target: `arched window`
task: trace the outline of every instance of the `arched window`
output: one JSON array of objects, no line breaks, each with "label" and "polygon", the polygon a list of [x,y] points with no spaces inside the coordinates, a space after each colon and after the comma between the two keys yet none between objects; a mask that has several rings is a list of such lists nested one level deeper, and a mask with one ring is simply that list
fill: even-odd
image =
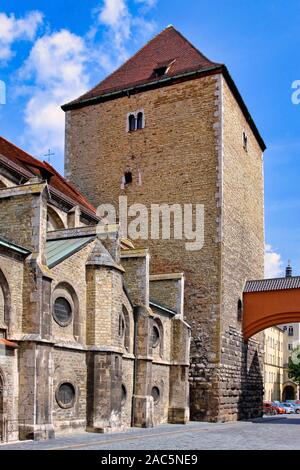
[{"label": "arched window", "polygon": [[11,316],[11,296],[9,286],[5,276],[0,268],[0,332],[2,337],[5,337],[6,333],[6,330],[10,328],[11,322],[12,321]]},{"label": "arched window", "polygon": [[122,338],[123,340],[123,344],[127,352],[129,352],[130,348],[130,320],[129,313],[126,307],[123,305],[122,309],[122,313],[120,316],[124,323],[124,329]]},{"label": "arched window", "polygon": [[137,129],[142,129],[144,126],[144,117],[142,112],[139,112],[137,115]]},{"label": "arched window", "polygon": [[135,114],[130,114],[128,120],[129,118],[129,130],[130,132],[135,130],[136,128],[136,119],[134,115]]},{"label": "arched window", "polygon": [[127,185],[132,183],[133,180],[132,173],[131,171],[126,171],[124,175],[125,184]]},{"label": "arched window", "polygon": [[155,319],[152,326],[151,337],[151,345],[153,350],[158,350],[160,357],[163,357],[164,334],[163,326],[161,321],[159,318],[155,318]]}]

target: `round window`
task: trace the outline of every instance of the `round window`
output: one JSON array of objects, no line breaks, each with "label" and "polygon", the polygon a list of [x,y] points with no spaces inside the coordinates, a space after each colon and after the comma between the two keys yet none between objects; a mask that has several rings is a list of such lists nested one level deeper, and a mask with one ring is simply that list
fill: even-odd
[{"label": "round window", "polygon": [[56,400],[60,407],[65,408],[70,408],[74,405],[76,394],[74,386],[70,383],[62,383],[58,388],[56,392]]},{"label": "round window", "polygon": [[158,326],[154,325],[152,329],[152,347],[155,348],[158,346],[160,339],[160,334]]},{"label": "round window", "polygon": [[153,396],[154,402],[154,403],[158,403],[158,402],[160,398],[160,391],[158,387],[153,387],[151,393],[152,398]]},{"label": "round window", "polygon": [[54,305],[53,315],[55,320],[60,326],[67,326],[71,323],[72,319],[72,308],[69,302],[63,297],[59,297],[55,300]]},{"label": "round window", "polygon": [[121,405],[124,406],[126,402],[127,398],[127,392],[126,388],[124,384],[122,384],[121,391]]}]

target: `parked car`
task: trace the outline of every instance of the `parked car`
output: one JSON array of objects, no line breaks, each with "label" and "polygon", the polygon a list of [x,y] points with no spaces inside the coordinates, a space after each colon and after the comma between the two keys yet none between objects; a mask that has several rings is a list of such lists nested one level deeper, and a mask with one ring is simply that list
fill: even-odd
[{"label": "parked car", "polygon": [[286,411],[287,414],[291,414],[295,413],[294,407],[291,404],[287,403],[281,403],[280,406],[284,407]]},{"label": "parked car", "polygon": [[295,404],[293,404],[294,412],[298,414],[300,413],[300,404],[293,403]]},{"label": "parked car", "polygon": [[276,415],[277,413],[276,405],[275,407],[272,403],[273,402],[264,402],[263,407],[263,411],[265,415]]},{"label": "parked car", "polygon": [[273,402],[272,404],[275,409],[278,415],[279,414],[286,414],[286,408],[282,406],[281,406],[280,402]]}]

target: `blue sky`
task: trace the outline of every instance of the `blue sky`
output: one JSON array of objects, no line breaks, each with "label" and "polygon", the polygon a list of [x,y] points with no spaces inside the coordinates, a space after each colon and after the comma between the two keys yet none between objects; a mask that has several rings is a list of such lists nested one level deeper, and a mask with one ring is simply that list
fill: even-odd
[{"label": "blue sky", "polygon": [[56,154],[51,162],[59,171],[63,171],[63,115],[58,105],[74,98],[99,81],[168,24],[172,24],[211,59],[226,64],[239,88],[268,147],[265,156],[265,189],[266,241],[268,245],[267,261],[270,276],[279,274],[290,257],[295,273],[300,274],[300,221],[298,217],[300,210],[299,174],[300,170],[300,106],[292,103],[292,83],[300,78],[300,0],[256,0],[252,2],[244,0],[189,0],[86,0],[82,2],[72,0],[13,0],[1,0],[0,5],[0,77],[7,85],[7,104],[0,106],[0,133],[41,159],[50,147]]}]

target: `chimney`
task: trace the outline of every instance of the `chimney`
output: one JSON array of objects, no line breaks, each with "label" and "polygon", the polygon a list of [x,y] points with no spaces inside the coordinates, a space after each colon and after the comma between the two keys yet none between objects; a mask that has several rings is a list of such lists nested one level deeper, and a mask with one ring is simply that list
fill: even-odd
[{"label": "chimney", "polygon": [[292,268],[290,263],[290,259],[288,262],[288,266],[286,268],[286,278],[288,278],[292,277]]}]

